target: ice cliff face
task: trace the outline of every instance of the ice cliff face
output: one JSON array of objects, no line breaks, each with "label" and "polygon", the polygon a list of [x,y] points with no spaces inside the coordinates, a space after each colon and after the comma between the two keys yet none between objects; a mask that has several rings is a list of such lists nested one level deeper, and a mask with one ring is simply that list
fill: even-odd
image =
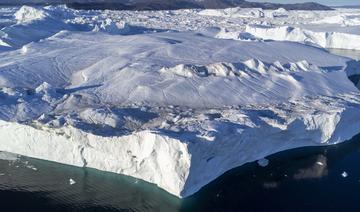
[{"label": "ice cliff face", "polygon": [[[278,23],[279,17],[291,20],[292,13],[283,10],[269,11],[233,9],[225,11],[219,10],[216,17],[211,11],[171,11],[152,12],[76,11],[60,6],[42,8],[22,7],[1,31],[0,35],[4,45],[0,46],[0,150],[82,167],[89,167],[131,176],[153,183],[178,197],[187,197],[228,170],[277,152],[297,147],[335,144],[349,139],[360,132],[360,97],[357,78],[359,71],[358,61],[333,55],[321,48],[321,42],[305,42],[312,33],[302,32],[300,39],[293,39],[286,29],[281,41],[269,41],[265,33],[254,33],[241,21],[254,22],[265,19]],[[221,31],[214,25],[199,26],[195,16],[201,19],[210,15],[206,20],[237,20],[240,26]],[[134,23],[147,19],[152,15],[158,17],[139,26]],[[234,39],[229,34],[238,32],[242,35]],[[179,20],[185,26],[183,30],[177,29]],[[228,38],[219,37],[219,31]],[[281,26],[259,29],[267,30]],[[169,17],[173,18],[168,22],[164,21]],[[185,25],[184,16],[189,20]]]},{"label": "ice cliff face", "polygon": [[[0,150],[52,161],[79,166],[90,167],[106,171],[129,175],[155,184],[176,196],[185,197],[190,195],[229,169],[239,166],[245,163],[260,159],[276,152],[296,147],[334,144],[349,139],[359,131],[360,106],[359,95],[353,94],[348,94],[342,96],[305,98],[280,104],[224,107],[217,109],[199,109],[172,107],[163,107],[141,108],[133,107],[115,108],[83,109],[77,117],[75,113],[68,113],[63,114],[59,111],[46,111],[38,118],[21,122],[15,121],[0,121]],[[25,108],[19,104],[13,104],[18,110]]]},{"label": "ice cliff face", "polygon": [[284,41],[291,41],[309,44],[325,48],[350,49],[356,50],[360,50],[360,37],[359,35],[343,33],[339,32],[315,32],[298,28],[291,27],[287,26],[278,27],[258,26],[246,26],[245,32],[249,33],[254,36],[263,39],[275,40]]}]

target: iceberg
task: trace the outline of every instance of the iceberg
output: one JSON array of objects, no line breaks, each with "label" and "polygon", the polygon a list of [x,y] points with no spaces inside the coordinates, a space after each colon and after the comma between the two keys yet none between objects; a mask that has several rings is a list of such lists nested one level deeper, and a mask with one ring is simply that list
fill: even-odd
[{"label": "iceberg", "polygon": [[[26,156],[82,167],[88,167],[131,176],[157,185],[175,196],[188,197],[230,169],[256,160],[265,165],[264,157],[277,152],[299,147],[330,145],[348,140],[360,132],[360,100],[359,85],[351,77],[360,74],[358,62],[345,57],[336,56],[321,48],[298,42],[290,42],[288,38],[281,41],[218,39],[207,25],[203,30],[187,31],[176,30],[176,26],[164,21],[165,17],[184,18],[181,12],[148,11],[138,12],[136,18],[128,11],[86,11],[86,15],[62,6],[40,8],[21,8],[15,16],[25,20],[2,28],[6,42],[12,43],[11,48],[0,50],[0,150]],[[149,13],[163,18],[158,27],[149,21],[147,26],[139,26],[134,23],[141,18],[140,13],[145,17]],[[292,13],[277,9],[276,13],[286,13],[290,18]],[[29,36],[21,37],[23,30],[29,30]],[[186,10],[190,14],[198,14],[199,10]],[[241,14],[241,9],[227,11]],[[127,18],[118,20],[119,13]]]},{"label": "iceberg", "polygon": [[262,39],[266,39],[282,41],[291,41],[309,44],[312,45],[319,46],[323,48],[347,49],[354,50],[360,50],[360,34],[353,34],[338,32],[320,32],[308,30],[296,27],[284,26],[272,27],[264,26],[248,25],[244,31],[254,36]]}]

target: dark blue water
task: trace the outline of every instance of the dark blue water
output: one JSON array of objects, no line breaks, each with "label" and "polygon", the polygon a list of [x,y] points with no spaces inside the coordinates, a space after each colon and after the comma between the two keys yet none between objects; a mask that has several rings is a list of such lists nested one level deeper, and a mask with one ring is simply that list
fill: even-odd
[{"label": "dark blue water", "polygon": [[[225,174],[193,196],[180,200],[172,196],[153,185],[132,178],[85,168],[78,168],[24,157],[15,161],[0,160],[0,191],[1,211],[161,211],[167,212],[176,211],[270,211],[283,212],[306,211],[360,211],[360,135],[348,142],[330,147],[308,147],[283,152],[269,157],[270,164],[264,168],[259,166],[255,163],[251,163],[233,170]],[[70,185],[69,178],[76,180],[76,184]],[[345,171],[348,177],[341,176]]]},{"label": "dark blue water", "polygon": [[[348,142],[338,145],[326,147],[318,147],[302,148],[283,152],[269,157],[270,161],[270,165],[264,168],[262,168],[253,163],[233,170],[223,176],[192,197],[188,198],[182,208],[191,211],[261,211],[292,212],[297,211],[301,212],[308,211],[360,211],[360,165],[360,135]],[[342,176],[345,171],[348,176],[346,177]]]}]

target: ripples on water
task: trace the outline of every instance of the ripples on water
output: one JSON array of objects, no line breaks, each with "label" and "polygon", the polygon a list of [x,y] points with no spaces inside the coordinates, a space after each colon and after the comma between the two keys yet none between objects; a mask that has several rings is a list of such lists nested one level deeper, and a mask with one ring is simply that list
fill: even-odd
[{"label": "ripples on water", "polygon": [[[255,211],[298,212],[311,211],[337,211],[356,212],[360,211],[359,195],[360,189],[360,169],[359,165],[360,157],[360,135],[350,141],[337,145],[325,147],[309,147],[286,151],[269,157],[270,161],[269,166],[262,168],[253,163],[244,166],[233,170],[224,175],[208,186],[193,197],[188,198],[186,203],[182,209],[188,209],[192,211],[239,211],[246,212]],[[188,204],[190,200],[193,204]],[[342,175],[346,173],[346,177]]]},{"label": "ripples on water", "polygon": [[[24,157],[14,161],[10,161],[0,160],[0,194],[1,208],[7,207],[13,211],[22,210],[31,208],[35,211],[46,209],[45,211],[97,211],[98,209],[102,211],[113,211],[125,209],[130,209],[130,211],[171,211],[177,207],[177,199],[169,195],[155,186],[133,178],[89,169],[73,167]],[[73,179],[76,183],[70,186],[70,179]]]},{"label": "ripples on water", "polygon": [[[269,157],[271,163],[264,169],[255,163],[251,163],[233,170],[219,178],[196,194],[184,200],[179,200],[153,185],[133,178],[94,170],[86,168],[79,168],[24,157],[9,161],[0,159],[0,199],[2,211],[162,211],[166,212],[179,211],[268,211],[269,207],[273,211],[279,212],[286,211],[360,211],[360,204],[358,200],[360,188],[360,168],[357,164],[360,160],[360,135],[350,142],[328,147],[311,147],[287,151]],[[76,180],[76,184],[70,185],[70,179]],[[345,171],[349,175],[346,177],[341,176]]]}]

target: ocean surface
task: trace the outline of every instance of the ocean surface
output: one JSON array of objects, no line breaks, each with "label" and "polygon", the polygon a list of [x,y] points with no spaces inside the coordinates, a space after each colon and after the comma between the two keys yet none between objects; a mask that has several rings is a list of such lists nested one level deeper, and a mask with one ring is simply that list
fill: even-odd
[{"label": "ocean surface", "polygon": [[292,212],[299,211],[360,211],[359,193],[360,189],[360,135],[350,141],[337,145],[325,147],[308,147],[282,152],[268,157],[270,162],[268,166],[261,167],[255,163],[250,163],[226,173],[191,197],[181,200],[150,184],[133,178],[86,168],[79,168],[30,158],[0,154],[0,191],[1,211],[116,211],[162,211],[166,212],[179,211],[262,211]]}]

